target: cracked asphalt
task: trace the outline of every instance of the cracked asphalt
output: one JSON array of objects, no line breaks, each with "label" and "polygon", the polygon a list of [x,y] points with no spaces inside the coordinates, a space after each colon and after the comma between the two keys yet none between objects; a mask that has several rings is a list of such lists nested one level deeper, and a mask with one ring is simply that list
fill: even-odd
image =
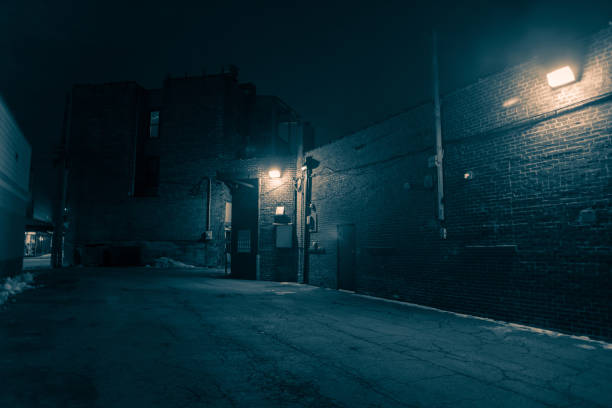
[{"label": "cracked asphalt", "polygon": [[612,407],[612,345],[605,343],[551,333],[536,332],[521,327],[304,285],[222,279],[207,270],[158,270],[143,268],[81,268],[39,273],[36,281],[41,287],[23,292],[0,309],[0,407],[494,407]]}]

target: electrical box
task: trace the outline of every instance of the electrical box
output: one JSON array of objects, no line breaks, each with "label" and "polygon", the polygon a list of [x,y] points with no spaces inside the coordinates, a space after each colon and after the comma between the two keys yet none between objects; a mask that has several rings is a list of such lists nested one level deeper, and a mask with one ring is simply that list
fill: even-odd
[{"label": "electrical box", "polygon": [[293,244],[293,228],[291,224],[286,225],[276,225],[276,248],[292,248]]}]

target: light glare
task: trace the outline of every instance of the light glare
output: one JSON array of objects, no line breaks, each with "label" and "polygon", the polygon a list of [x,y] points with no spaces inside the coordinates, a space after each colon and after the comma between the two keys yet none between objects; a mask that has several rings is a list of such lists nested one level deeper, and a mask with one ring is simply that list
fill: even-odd
[{"label": "light glare", "polygon": [[280,170],[278,169],[271,169],[269,172],[269,176],[272,178],[280,178]]},{"label": "light glare", "polygon": [[514,97],[507,100],[503,103],[503,107],[506,108],[513,106],[520,102],[520,100],[518,97]]},{"label": "light glare", "polygon": [[569,66],[565,66],[547,74],[547,78],[549,86],[553,87],[553,88],[561,86],[575,81],[575,76],[572,70]]}]

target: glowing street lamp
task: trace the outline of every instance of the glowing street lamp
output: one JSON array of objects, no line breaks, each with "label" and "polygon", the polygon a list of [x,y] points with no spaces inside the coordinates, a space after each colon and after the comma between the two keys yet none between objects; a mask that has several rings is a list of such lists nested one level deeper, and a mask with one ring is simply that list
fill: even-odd
[{"label": "glowing street lamp", "polygon": [[277,168],[273,168],[269,170],[269,174],[268,172],[270,178],[280,178],[281,176],[280,170]]},{"label": "glowing street lamp", "polygon": [[574,82],[576,78],[572,69],[568,65],[548,73],[547,76],[548,83],[550,87],[554,88]]}]

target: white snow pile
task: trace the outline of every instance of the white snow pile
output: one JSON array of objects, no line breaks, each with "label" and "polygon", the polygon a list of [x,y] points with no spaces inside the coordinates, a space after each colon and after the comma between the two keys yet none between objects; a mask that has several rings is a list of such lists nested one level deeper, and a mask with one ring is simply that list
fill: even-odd
[{"label": "white snow pile", "polygon": [[4,304],[8,299],[9,297],[17,294],[29,288],[34,287],[30,284],[34,282],[34,276],[30,273],[23,273],[25,274],[18,275],[14,277],[10,277],[6,278],[5,282],[0,285],[0,305]]},{"label": "white snow pile", "polygon": [[159,257],[161,258],[156,258],[154,261],[154,265],[152,265],[156,268],[195,268],[195,266],[187,264],[184,263],[167,257]]}]

